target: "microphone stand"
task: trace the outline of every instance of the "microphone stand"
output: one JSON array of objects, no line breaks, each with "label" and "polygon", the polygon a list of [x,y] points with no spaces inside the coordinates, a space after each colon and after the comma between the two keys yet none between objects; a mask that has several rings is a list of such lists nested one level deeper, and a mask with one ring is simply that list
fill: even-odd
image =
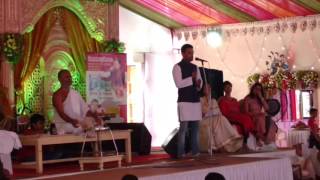
[{"label": "microphone stand", "polygon": [[[210,126],[209,131],[210,131],[209,136],[209,142],[210,140],[209,146],[210,146],[208,150],[209,150],[210,157],[212,158],[213,156],[213,150],[212,152],[213,148],[212,149],[213,145],[212,143],[213,139],[212,126],[212,116],[210,116],[209,125]],[[207,76],[204,68],[204,64],[205,60],[199,60],[197,61],[201,61],[203,74],[204,74],[204,85],[207,85],[208,81],[207,80]],[[211,93],[210,91],[208,102],[209,106],[209,110],[210,110],[211,102]]]}]

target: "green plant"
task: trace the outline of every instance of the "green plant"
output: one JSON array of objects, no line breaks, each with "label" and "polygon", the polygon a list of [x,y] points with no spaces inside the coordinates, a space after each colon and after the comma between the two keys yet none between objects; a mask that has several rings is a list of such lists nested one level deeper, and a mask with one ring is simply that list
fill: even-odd
[{"label": "green plant", "polygon": [[120,42],[114,39],[110,40],[106,40],[106,41],[102,43],[102,48],[104,52],[111,53],[123,53],[125,50],[125,44],[122,42]]},{"label": "green plant", "polygon": [[256,73],[252,75],[247,78],[247,82],[249,85],[250,86],[257,82],[259,82],[260,74]]}]

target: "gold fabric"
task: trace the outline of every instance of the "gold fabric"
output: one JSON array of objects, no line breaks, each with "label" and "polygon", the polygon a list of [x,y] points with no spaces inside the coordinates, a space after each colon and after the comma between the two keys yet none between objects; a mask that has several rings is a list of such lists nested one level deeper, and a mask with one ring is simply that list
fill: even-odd
[{"label": "gold fabric", "polygon": [[54,14],[54,9],[51,9],[41,17],[35,26],[33,31],[29,33],[24,34],[24,46],[23,57],[22,59],[16,67],[15,72],[15,85],[16,89],[21,90],[23,86],[23,82],[30,76],[38,64],[39,64],[40,58],[47,42],[50,32],[50,31],[54,24],[57,19],[55,18],[57,18]]},{"label": "gold fabric", "polygon": [[62,25],[67,35],[71,50],[73,59],[75,63],[75,65],[77,69],[80,73],[82,79],[85,80],[86,65],[86,61],[87,53],[98,52],[99,52],[100,49],[99,44],[95,39],[91,38],[89,34],[84,26],[75,14],[71,12],[66,9],[62,9],[61,11],[61,15]]}]

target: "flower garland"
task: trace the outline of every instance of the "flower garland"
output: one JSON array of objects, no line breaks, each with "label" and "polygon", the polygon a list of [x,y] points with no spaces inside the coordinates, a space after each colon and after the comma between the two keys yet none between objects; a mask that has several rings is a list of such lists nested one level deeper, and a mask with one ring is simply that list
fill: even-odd
[{"label": "flower garland", "polygon": [[302,83],[302,86],[305,87],[316,87],[318,83],[319,79],[318,81],[319,76],[317,72],[313,71],[299,71],[298,73],[297,71],[297,75],[298,81],[299,79]]},{"label": "flower garland", "polygon": [[104,52],[111,53],[123,53],[125,50],[125,44],[122,42],[120,42],[114,39],[110,40],[106,40],[106,41],[102,43],[102,49]]},{"label": "flower garland", "polygon": [[3,53],[8,61],[9,63],[16,64],[18,63],[21,57],[22,53],[22,36],[19,34],[5,34],[4,36],[3,49]]},{"label": "flower garland", "polygon": [[299,71],[295,72],[285,71],[281,71],[275,74],[254,74],[248,77],[247,82],[250,86],[257,82],[260,82],[263,86],[264,88],[269,89],[285,89],[283,90],[290,89],[296,89],[300,84],[303,89],[306,88],[313,88],[317,87],[319,81],[319,77],[318,72],[312,71]]},{"label": "flower garland", "polygon": [[291,72],[289,68],[288,60],[287,60],[285,55],[280,53],[271,51],[269,57],[270,61],[266,61],[268,73],[262,74],[257,73],[252,75],[248,77],[247,82],[250,86],[257,82],[261,83],[265,89],[296,89],[298,84],[300,84],[302,88],[315,88],[317,85],[319,80],[318,73],[314,71],[303,71]]}]

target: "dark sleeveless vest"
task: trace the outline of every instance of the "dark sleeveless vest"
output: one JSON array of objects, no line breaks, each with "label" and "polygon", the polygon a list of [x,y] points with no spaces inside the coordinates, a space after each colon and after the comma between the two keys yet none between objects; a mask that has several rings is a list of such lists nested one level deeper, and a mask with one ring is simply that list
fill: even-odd
[{"label": "dark sleeveless vest", "polygon": [[[178,102],[200,102],[200,97],[195,84],[193,82],[193,85],[187,87],[181,88],[178,89]],[[197,70],[197,66],[189,62],[183,60],[178,63],[179,67],[180,66],[182,77],[182,79],[184,79],[192,76],[192,72],[196,72]]]}]

